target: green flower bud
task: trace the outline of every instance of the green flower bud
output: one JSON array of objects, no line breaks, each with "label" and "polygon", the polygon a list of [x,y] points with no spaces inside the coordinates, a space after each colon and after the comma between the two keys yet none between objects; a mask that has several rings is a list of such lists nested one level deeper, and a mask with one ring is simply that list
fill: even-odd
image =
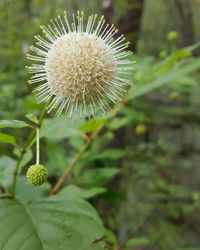
[{"label": "green flower bud", "polygon": [[34,186],[39,186],[43,184],[47,179],[48,175],[47,169],[42,165],[35,164],[35,165],[30,166],[28,170],[26,175],[29,183],[33,185]]},{"label": "green flower bud", "polygon": [[163,51],[160,51],[159,56],[159,58],[163,59],[164,58],[167,56],[167,52],[165,50],[161,50]]},{"label": "green flower bud", "polygon": [[142,135],[146,133],[147,129],[145,125],[141,124],[140,124],[136,126],[135,131],[137,135]]},{"label": "green flower bud", "polygon": [[179,93],[174,91],[172,91],[169,95],[169,99],[173,101],[176,101],[179,97]]},{"label": "green flower bud", "polygon": [[178,33],[175,31],[170,31],[167,35],[167,37],[168,41],[172,42],[177,40],[178,38]]}]

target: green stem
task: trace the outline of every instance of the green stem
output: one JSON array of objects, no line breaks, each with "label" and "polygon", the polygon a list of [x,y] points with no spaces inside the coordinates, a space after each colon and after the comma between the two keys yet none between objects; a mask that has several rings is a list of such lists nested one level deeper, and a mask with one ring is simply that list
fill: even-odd
[{"label": "green stem", "polygon": [[16,165],[14,175],[13,181],[12,192],[13,196],[15,196],[16,183],[17,179],[17,174],[22,160],[25,153],[26,152],[22,151]]},{"label": "green stem", "polygon": [[40,159],[40,142],[39,139],[40,141],[39,134],[39,128],[37,128],[36,131],[36,164],[39,165]]},{"label": "green stem", "polygon": [[36,127],[34,127],[33,131],[32,131],[25,144],[25,146],[22,150],[19,157],[15,168],[12,187],[12,193],[14,197],[15,195],[16,188],[17,176],[19,169],[21,163],[25,153],[31,148],[35,141],[35,137],[37,129],[41,127],[42,121],[46,112],[46,110],[48,106],[51,101],[51,98],[46,104],[40,115],[38,123]]}]

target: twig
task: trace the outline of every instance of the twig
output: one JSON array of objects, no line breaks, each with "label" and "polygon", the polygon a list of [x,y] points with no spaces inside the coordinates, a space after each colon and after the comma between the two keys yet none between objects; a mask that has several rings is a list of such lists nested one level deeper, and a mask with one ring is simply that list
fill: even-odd
[{"label": "twig", "polygon": [[78,161],[86,150],[87,150],[93,140],[99,133],[102,129],[104,125],[105,124],[101,124],[94,132],[91,137],[82,147],[76,156],[71,162],[68,168],[66,168],[66,169],[62,175],[58,180],[57,182],[51,191],[50,194],[55,194],[57,193],[64,182],[66,178],[73,169]]},{"label": "twig", "polygon": [[[93,133],[91,136],[90,140],[85,143],[80,150],[73,160],[71,161],[70,165],[66,169],[58,180],[55,185],[52,189],[50,193],[51,194],[56,194],[59,190],[63,184],[65,180],[70,173],[74,168],[79,159],[81,158],[84,153],[88,148],[93,140],[99,133],[103,128],[105,124],[106,120],[105,122],[98,126],[98,127]],[[117,111],[118,113],[125,104],[126,104],[126,100],[122,100],[120,104],[119,102],[118,106],[117,104],[113,110],[112,114],[110,114],[109,118],[110,118],[116,115]]]}]

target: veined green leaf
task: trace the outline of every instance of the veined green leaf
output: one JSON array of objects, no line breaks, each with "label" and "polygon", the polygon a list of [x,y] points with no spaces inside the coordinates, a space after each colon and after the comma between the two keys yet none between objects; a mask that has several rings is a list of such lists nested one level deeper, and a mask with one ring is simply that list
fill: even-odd
[{"label": "veined green leaf", "polygon": [[38,201],[34,201],[29,203],[23,203],[19,200],[11,199],[13,200],[4,199],[0,200],[0,208],[1,212],[0,217],[1,221],[0,226],[1,237],[0,238],[0,249],[15,250],[17,249],[24,250],[30,249],[35,250],[64,250],[68,249],[79,250],[81,249],[86,250],[100,250],[104,249],[104,243],[97,239],[102,239],[104,232],[102,224],[94,209],[86,202],[78,198],[74,199],[61,196],[50,198]]}]

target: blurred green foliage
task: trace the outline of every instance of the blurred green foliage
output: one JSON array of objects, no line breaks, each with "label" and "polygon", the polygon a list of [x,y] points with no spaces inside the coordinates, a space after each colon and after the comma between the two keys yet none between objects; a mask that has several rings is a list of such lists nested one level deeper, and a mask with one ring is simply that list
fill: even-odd
[{"label": "blurred green foliage", "polygon": [[[88,199],[98,211],[106,229],[105,234],[107,249],[138,250],[142,249],[149,250],[200,250],[200,189],[199,185],[200,115],[199,111],[200,103],[200,88],[199,81],[200,59],[192,56],[192,51],[200,46],[198,44],[182,49],[175,48],[168,52],[167,32],[171,26],[165,8],[156,4],[161,1],[147,1],[145,6],[142,33],[139,43],[139,55],[134,54],[130,59],[138,63],[131,79],[133,83],[124,99],[125,105],[109,116],[88,121],[84,120],[74,122],[66,119],[65,114],[56,119],[53,114],[46,116],[41,126],[41,161],[49,170],[49,183],[36,190],[29,186],[25,180],[24,175],[27,169],[34,162],[35,148],[30,149],[25,155],[20,165],[21,176],[18,181],[16,193],[20,203],[15,208],[21,207],[24,201],[36,200],[47,196],[51,187],[65,170],[87,142],[91,140],[91,135],[100,126],[104,126],[99,135],[93,140],[76,165],[57,198],[61,207],[70,208],[66,212],[69,219],[74,207],[79,212],[82,211],[95,218],[95,225],[88,225],[88,230],[83,237],[85,247],[92,236],[96,237],[102,231],[98,217],[90,206],[80,199]],[[65,9],[70,12],[77,9],[84,9],[86,13],[100,11],[101,2],[97,1],[66,1],[29,0],[19,1],[5,0],[0,2],[0,53],[1,57],[0,74],[0,155],[0,183],[2,196],[10,189],[17,160],[19,156],[19,146],[23,146],[43,107],[37,104],[31,92],[32,88],[27,83],[28,76],[25,71],[26,59],[26,54],[35,34],[40,33],[39,26]],[[46,213],[46,220],[59,214],[50,197],[46,202],[52,203],[52,210]],[[116,1],[119,7],[115,19],[117,20],[126,8],[123,1]],[[28,210],[35,206],[39,212],[34,214],[35,220],[41,223],[40,205],[26,205]],[[90,222],[80,214],[80,228]],[[60,215],[59,220],[52,223],[58,226],[64,218]],[[167,51],[159,58],[155,57],[162,50]],[[160,12],[159,29],[157,23],[157,12]],[[24,212],[20,212],[19,218],[24,218]],[[91,249],[104,249],[96,245]],[[2,219],[7,211],[1,211]],[[8,249],[13,250],[12,245],[7,245]],[[62,238],[62,230],[58,227]],[[80,205],[77,209],[77,199]],[[0,227],[0,234],[4,230]],[[52,228],[47,232],[51,233]]]}]

